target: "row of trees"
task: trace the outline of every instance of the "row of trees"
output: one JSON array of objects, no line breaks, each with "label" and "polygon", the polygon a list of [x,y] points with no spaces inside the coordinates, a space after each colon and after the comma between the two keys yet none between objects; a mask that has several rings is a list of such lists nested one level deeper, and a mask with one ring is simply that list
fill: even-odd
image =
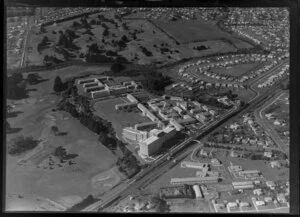
[{"label": "row of trees", "polygon": [[148,49],[143,46],[140,46],[141,49],[144,54],[149,57],[149,56],[153,56],[152,52],[148,50]]},{"label": "row of trees", "polygon": [[20,99],[28,97],[26,89],[26,82],[24,78],[23,80],[23,75],[20,73],[13,73],[11,77],[10,75],[9,78],[6,74],[5,76],[7,76],[7,98],[10,99]]},{"label": "row of trees", "polygon": [[163,74],[153,70],[144,75],[146,77],[142,80],[142,84],[145,89],[152,93],[161,94],[164,92],[165,87],[173,83],[170,77],[168,76],[164,76]]},{"label": "row of trees", "polygon": [[8,152],[10,155],[17,156],[25,152],[33,149],[38,145],[40,141],[35,139],[32,138],[34,137],[25,137],[21,135],[16,138],[12,139],[12,141],[8,146]]},{"label": "row of trees", "polygon": [[44,59],[43,60],[43,64],[46,66],[50,66],[58,64],[65,62],[59,59],[55,56],[49,55],[45,55]]}]

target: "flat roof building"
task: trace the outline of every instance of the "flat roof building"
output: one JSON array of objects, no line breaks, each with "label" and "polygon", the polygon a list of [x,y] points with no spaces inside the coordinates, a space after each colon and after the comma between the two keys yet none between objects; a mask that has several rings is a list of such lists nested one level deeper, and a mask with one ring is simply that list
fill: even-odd
[{"label": "flat roof building", "polygon": [[170,124],[174,126],[177,131],[181,131],[184,127],[174,119],[172,117],[170,120]]},{"label": "flat roof building", "polygon": [[133,102],[138,103],[138,100],[131,94],[127,94],[127,99],[131,101],[129,102]]},{"label": "flat roof building", "polygon": [[209,168],[209,164],[207,163],[192,162],[190,161],[185,161],[181,162],[181,167],[185,168],[185,167],[189,168],[198,169]]},{"label": "flat roof building", "polygon": [[143,156],[150,156],[158,152],[161,147],[167,142],[168,142],[176,135],[176,131],[175,128],[171,127],[166,127],[165,129],[161,130],[154,129],[149,132],[150,136],[150,137],[145,140],[140,142],[139,145],[140,149],[139,153]]},{"label": "flat roof building", "polygon": [[206,183],[216,183],[222,178],[213,176],[211,177],[195,177],[179,178],[171,178],[171,184],[189,184]]},{"label": "flat roof building", "polygon": [[92,86],[84,88],[84,91],[88,93],[93,91],[96,92],[94,91],[104,90],[104,86],[100,86],[98,85],[96,86]]},{"label": "flat roof building", "polygon": [[193,185],[193,188],[196,198],[203,198],[203,195],[200,189],[199,185]]},{"label": "flat roof building", "polygon": [[135,126],[133,127],[137,130],[143,130],[147,128],[154,127],[156,127],[158,124],[158,122],[154,122],[150,121],[151,122],[146,122],[133,125]]},{"label": "flat roof building", "polygon": [[110,91],[108,90],[98,90],[96,91],[92,91],[91,93],[91,97],[94,99],[108,96],[110,95]]},{"label": "flat roof building", "polygon": [[97,79],[93,78],[88,78],[86,79],[80,79],[76,82],[79,84],[81,84],[93,82],[97,82]]}]

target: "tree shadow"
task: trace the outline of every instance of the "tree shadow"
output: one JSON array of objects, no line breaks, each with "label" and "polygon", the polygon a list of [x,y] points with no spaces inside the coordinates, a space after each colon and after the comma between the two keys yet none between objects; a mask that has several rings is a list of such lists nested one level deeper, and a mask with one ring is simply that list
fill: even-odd
[{"label": "tree shadow", "polygon": [[48,81],[50,79],[39,79],[33,82],[29,83],[31,85],[36,85],[40,83]]},{"label": "tree shadow", "polygon": [[24,112],[20,111],[15,111],[13,112],[7,113],[7,118],[10,118],[17,117],[19,113],[20,114]]},{"label": "tree shadow", "polygon": [[5,133],[9,134],[12,134],[20,132],[23,128],[12,128]]},{"label": "tree shadow", "polygon": [[33,91],[37,91],[37,89],[36,88],[32,88],[30,89],[26,89],[26,93],[32,92]]},{"label": "tree shadow", "polygon": [[55,135],[59,136],[63,136],[68,134],[68,132],[60,132]]}]

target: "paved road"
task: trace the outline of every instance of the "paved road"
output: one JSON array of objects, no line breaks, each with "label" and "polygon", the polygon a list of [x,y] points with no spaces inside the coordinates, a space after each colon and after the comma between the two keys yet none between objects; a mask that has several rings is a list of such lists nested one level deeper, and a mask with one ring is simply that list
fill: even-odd
[{"label": "paved road", "polygon": [[31,16],[29,18],[28,16],[27,25],[26,35],[25,37],[23,49],[22,56],[21,60],[20,67],[23,67],[24,63],[26,59],[26,54],[28,46],[27,41],[28,43],[28,38],[29,38],[28,36],[30,35],[33,24],[34,26],[34,22],[35,18]]},{"label": "paved road", "polygon": [[273,140],[283,152],[287,154],[287,155],[289,159],[289,152],[287,149],[287,144],[284,142],[282,140],[278,134],[274,129],[272,126],[271,128],[269,124],[267,121],[263,116],[263,112],[270,106],[280,99],[280,97],[288,93],[285,92],[284,93],[280,93],[277,97],[270,102],[267,102],[261,109],[257,110],[255,110],[254,114],[259,124],[264,128],[266,132]]}]

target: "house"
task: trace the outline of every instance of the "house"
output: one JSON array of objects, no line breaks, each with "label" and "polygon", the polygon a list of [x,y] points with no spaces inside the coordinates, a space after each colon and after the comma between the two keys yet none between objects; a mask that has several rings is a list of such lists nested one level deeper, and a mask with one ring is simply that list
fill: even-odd
[{"label": "house", "polygon": [[264,200],[266,202],[272,202],[273,201],[272,197],[265,197]]},{"label": "house", "polygon": [[265,117],[269,120],[273,118],[273,114],[271,113],[267,114],[265,114]]},{"label": "house", "polygon": [[254,183],[255,184],[257,185],[261,183],[261,181],[259,180],[255,180]]},{"label": "house", "polygon": [[271,190],[275,189],[275,185],[276,186],[274,182],[272,181],[266,181],[266,185],[271,189],[273,189]]},{"label": "house", "polygon": [[271,160],[270,165],[272,168],[278,167],[278,169],[281,165],[279,161],[272,161]]},{"label": "house", "polygon": [[208,152],[203,149],[200,150],[200,155],[204,156],[208,156]]},{"label": "house", "polygon": [[238,157],[239,155],[232,150],[230,153],[230,157]]},{"label": "house", "polygon": [[238,204],[240,205],[238,206],[243,207],[250,207],[250,203],[246,202],[242,202]]},{"label": "house", "polygon": [[242,169],[242,167],[238,165],[232,165],[228,167],[229,171],[234,172],[241,171]]},{"label": "house", "polygon": [[272,152],[264,152],[264,156],[270,158],[272,158]]},{"label": "house", "polygon": [[282,192],[281,194],[277,194],[277,200],[281,203],[286,203],[287,201],[285,196]]},{"label": "house", "polygon": [[227,202],[227,208],[236,208],[237,207],[237,203],[233,202],[229,202],[228,204]]},{"label": "house", "polygon": [[230,125],[230,129],[237,130],[239,128],[239,124],[235,123]]},{"label": "house", "polygon": [[263,201],[255,201],[255,204],[258,206],[265,206],[265,202]]},{"label": "house", "polygon": [[220,166],[221,164],[219,160],[215,158],[211,159],[211,161],[212,165],[216,166]]},{"label": "house", "polygon": [[254,189],[253,191],[253,195],[254,194],[259,196],[262,195],[263,191],[262,193],[262,189]]},{"label": "house", "polygon": [[281,125],[280,121],[279,120],[275,120],[273,124],[277,126]]},{"label": "house", "polygon": [[225,207],[226,206],[222,203],[218,203],[216,204],[215,205],[216,209],[224,209]]}]

